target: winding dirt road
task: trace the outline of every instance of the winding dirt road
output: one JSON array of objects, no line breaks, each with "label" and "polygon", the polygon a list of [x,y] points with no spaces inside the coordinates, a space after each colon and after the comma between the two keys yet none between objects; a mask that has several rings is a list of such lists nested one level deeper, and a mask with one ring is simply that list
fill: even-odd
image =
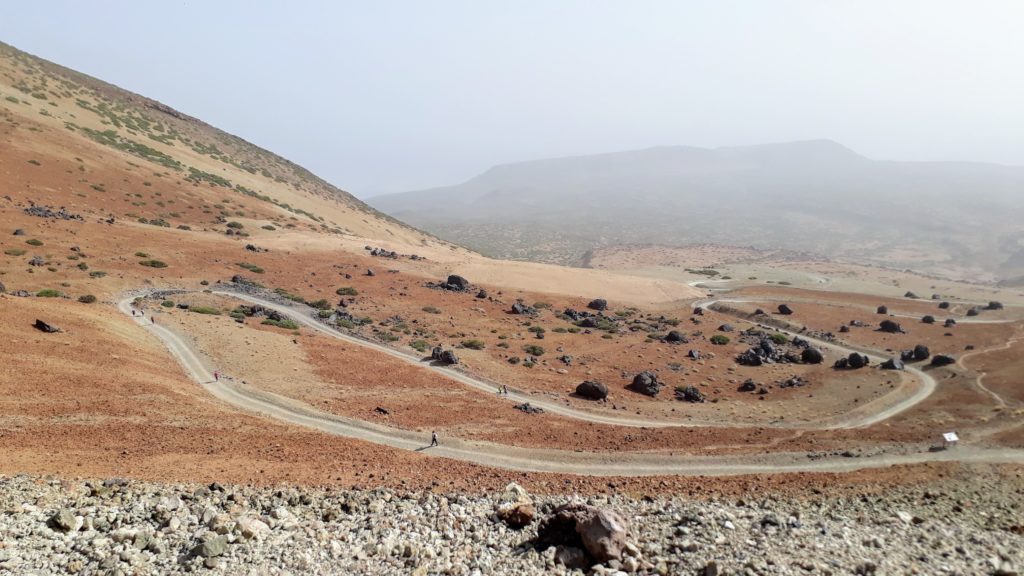
[{"label": "winding dirt road", "polygon": [[[366,441],[401,449],[427,452],[433,455],[489,466],[521,471],[548,472],[601,476],[712,475],[720,476],[761,473],[812,472],[840,472],[894,465],[941,461],[1000,463],[1024,463],[1024,450],[978,448],[962,446],[954,450],[893,453],[857,458],[832,457],[813,459],[807,454],[799,453],[725,457],[698,457],[668,453],[594,453],[522,448],[456,439],[443,439],[441,446],[431,448],[425,435],[326,413],[303,403],[223,379],[216,381],[194,351],[173,331],[148,319],[134,316],[135,322],[161,340],[194,380],[213,396],[233,406],[262,416],[340,436]],[[120,300],[118,307],[125,315],[132,316],[132,297]],[[318,328],[323,325],[302,317],[282,306],[295,320],[308,320],[307,325]],[[247,300],[277,308],[277,304],[244,294]],[[461,382],[472,379],[454,371],[443,369]],[[381,350],[397,357],[410,358],[397,351],[380,346]],[[373,344],[352,337],[353,342],[362,345]],[[488,387],[485,383],[474,381],[473,386]],[[237,293],[223,292],[234,297],[243,297]]]}]

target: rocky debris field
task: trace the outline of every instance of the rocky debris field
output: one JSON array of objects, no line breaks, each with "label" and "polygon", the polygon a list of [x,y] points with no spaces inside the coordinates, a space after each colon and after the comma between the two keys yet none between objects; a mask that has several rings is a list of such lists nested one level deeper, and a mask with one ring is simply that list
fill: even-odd
[{"label": "rocky debris field", "polygon": [[23,574],[95,573],[112,574],[185,573],[236,574],[638,574],[756,575],[779,574],[1017,574],[1024,563],[1021,472],[977,474],[965,470],[959,477],[923,487],[798,497],[752,494],[743,499],[691,500],[678,496],[532,496],[514,483],[501,492],[476,496],[427,492],[185,485],[163,485],[113,479],[92,481],[50,479],[31,476],[0,477],[0,573]]}]

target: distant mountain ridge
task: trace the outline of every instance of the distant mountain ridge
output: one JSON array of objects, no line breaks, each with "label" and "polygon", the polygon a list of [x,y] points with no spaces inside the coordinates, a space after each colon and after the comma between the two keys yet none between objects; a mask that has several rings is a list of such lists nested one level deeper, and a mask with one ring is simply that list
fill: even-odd
[{"label": "distant mountain ridge", "polygon": [[596,155],[539,160],[497,166],[460,185],[369,198],[369,203],[382,211],[445,238],[494,256],[578,264],[589,248],[636,243],[675,245],[714,243],[814,252],[822,255],[934,272],[958,271],[998,279],[1021,274],[1024,251],[1024,168],[967,162],[899,162],[871,160],[829,139],[713,149],[674,146]]}]

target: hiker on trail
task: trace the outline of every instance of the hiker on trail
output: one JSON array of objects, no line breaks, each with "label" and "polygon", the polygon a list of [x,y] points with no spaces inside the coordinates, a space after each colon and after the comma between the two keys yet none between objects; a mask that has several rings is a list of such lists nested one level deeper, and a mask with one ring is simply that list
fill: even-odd
[{"label": "hiker on trail", "polygon": [[508,396],[509,392],[508,391],[507,385],[503,385],[503,392],[505,396]]},{"label": "hiker on trail", "polygon": [[136,312],[133,308],[131,311],[132,312],[132,316],[134,317],[136,316]]},{"label": "hiker on trail", "polygon": [[435,430],[432,433],[431,443],[431,447],[437,446],[439,445],[438,438]]},{"label": "hiker on trail", "polygon": [[155,324],[155,316],[151,316],[151,323],[154,324]]},{"label": "hiker on trail", "polygon": [[219,373],[218,371],[214,371],[213,376],[214,374],[215,381],[219,381]]}]

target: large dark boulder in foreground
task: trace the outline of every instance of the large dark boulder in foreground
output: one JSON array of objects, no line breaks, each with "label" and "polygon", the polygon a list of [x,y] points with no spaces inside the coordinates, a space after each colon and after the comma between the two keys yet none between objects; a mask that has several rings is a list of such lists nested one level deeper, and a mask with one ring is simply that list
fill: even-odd
[{"label": "large dark boulder in foreground", "polygon": [[453,291],[465,291],[469,290],[471,286],[468,280],[458,275],[453,274],[448,276],[447,280],[442,286],[442,288]]},{"label": "large dark boulder in foreground", "polygon": [[936,321],[935,317],[931,315],[925,315],[922,319],[922,323],[929,324],[934,324]]},{"label": "large dark boulder in foreground", "polygon": [[793,314],[793,310],[786,304],[782,304],[778,306],[778,313],[784,315],[789,315]]},{"label": "large dark boulder in foreground", "polygon": [[55,333],[60,331],[60,329],[56,327],[51,325],[43,320],[37,319],[33,325],[33,327],[43,332],[50,333]]},{"label": "large dark boulder in foreground", "polygon": [[838,359],[834,365],[834,369],[859,369],[868,365],[870,361],[867,356],[854,352],[847,357]]},{"label": "large dark boulder in foreground", "polygon": [[931,365],[937,367],[950,365],[956,363],[955,358],[947,355],[937,354],[932,358]]},{"label": "large dark boulder in foreground", "polygon": [[806,364],[819,364],[824,361],[824,357],[821,351],[815,348],[807,347],[801,353],[801,361]]},{"label": "large dark boulder in foreground", "polygon": [[664,341],[668,343],[688,343],[688,338],[680,332],[676,330],[672,330],[664,337]]},{"label": "large dark boulder in foreground", "polygon": [[683,388],[677,388],[675,394],[676,399],[679,400],[694,403],[703,403],[705,400],[705,395],[693,386],[687,386]]},{"label": "large dark boulder in foreground", "polygon": [[599,311],[603,311],[607,309],[608,305],[607,300],[598,298],[600,299],[595,299],[588,303],[587,307],[594,310]]},{"label": "large dark boulder in foreground", "polygon": [[584,551],[590,562],[585,564],[602,563],[622,559],[629,527],[627,520],[612,510],[599,508],[581,503],[565,504],[555,509],[553,513],[539,523],[536,544],[542,549],[553,546]]},{"label": "large dark boulder in foreground", "polygon": [[635,376],[628,388],[636,392],[653,397],[659,393],[663,386],[663,384],[659,382],[656,373],[649,371],[643,371]]},{"label": "large dark boulder in foreground", "polygon": [[608,397],[608,388],[602,383],[595,381],[584,381],[576,387],[575,393],[581,397],[592,400],[602,400]]}]

